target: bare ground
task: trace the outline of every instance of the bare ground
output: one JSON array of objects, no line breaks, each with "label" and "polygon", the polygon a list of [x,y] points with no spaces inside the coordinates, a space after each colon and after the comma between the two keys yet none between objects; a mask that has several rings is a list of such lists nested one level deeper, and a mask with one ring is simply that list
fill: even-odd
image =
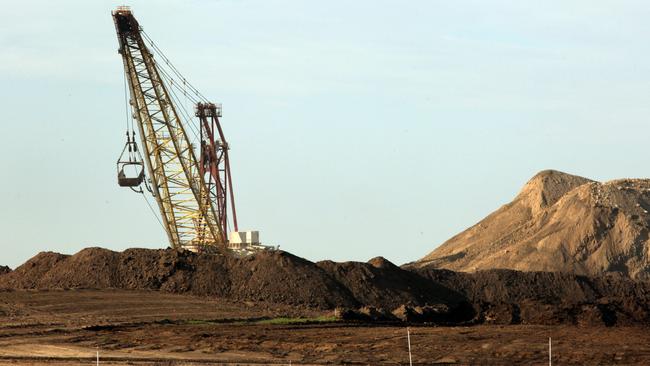
[{"label": "bare ground", "polygon": [[[302,365],[313,364],[408,365],[406,330],[403,325],[340,322],[302,323],[277,318],[295,318],[314,319],[331,316],[331,312],[260,302],[234,302],[152,291],[130,290],[76,290],[22,291],[0,292],[0,304],[4,312],[0,317],[0,365],[68,365],[93,364],[95,355],[99,350],[103,365],[284,364]],[[548,360],[548,336],[553,338],[554,363],[564,365],[604,364],[637,365],[650,365],[650,331],[644,326],[624,326],[616,327],[560,325],[551,326],[515,325],[483,325],[468,327],[439,327],[419,325],[411,328],[414,364],[482,364],[511,365],[546,364]]]}]

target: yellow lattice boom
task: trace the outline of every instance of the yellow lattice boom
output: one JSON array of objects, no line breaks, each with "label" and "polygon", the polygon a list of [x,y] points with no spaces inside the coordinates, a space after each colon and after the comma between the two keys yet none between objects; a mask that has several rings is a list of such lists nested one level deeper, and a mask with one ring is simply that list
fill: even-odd
[{"label": "yellow lattice boom", "polygon": [[163,225],[167,233],[171,246],[175,248],[192,247],[211,247],[220,248],[227,244],[222,241],[225,236],[218,224],[215,205],[209,198],[209,192],[186,131],[154,59],[144,42],[138,23],[128,8],[120,7],[112,13],[120,46],[119,51],[122,57],[131,97],[130,102],[134,117],[137,123],[151,187],[161,213]]}]

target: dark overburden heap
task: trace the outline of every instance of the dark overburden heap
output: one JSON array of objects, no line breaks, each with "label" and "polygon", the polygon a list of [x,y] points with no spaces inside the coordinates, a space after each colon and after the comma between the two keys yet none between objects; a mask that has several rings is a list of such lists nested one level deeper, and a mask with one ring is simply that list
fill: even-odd
[{"label": "dark overburden heap", "polygon": [[426,268],[408,270],[398,267],[381,257],[375,258],[367,263],[353,262],[337,263],[329,261],[314,263],[282,251],[269,251],[242,258],[227,257],[216,255],[198,255],[189,251],[137,249],[116,252],[99,248],[89,248],[71,256],[48,252],[41,253],[13,271],[0,275],[0,289],[58,289],[62,288],[145,289],[202,296],[213,296],[237,301],[282,303],[294,306],[337,310],[342,318],[383,321],[433,322],[443,324],[499,323],[503,324],[520,323],[539,324],[572,323],[604,324],[608,325],[646,322],[650,317],[650,284],[618,276],[597,277],[593,278],[568,274],[500,270],[482,271],[472,274]]},{"label": "dark overburden heap", "polygon": [[19,289],[90,288],[148,289],[205,296],[215,296],[240,300],[267,301],[325,308],[341,305],[353,306],[357,303],[338,283],[312,263],[284,252],[266,252],[243,258],[235,258],[216,255],[198,255],[188,251],[137,249],[130,249],[123,252],[116,252],[100,248],[87,248],[71,256],[47,252],[40,253],[12,272],[0,278],[0,287]]},{"label": "dark overburden heap", "polygon": [[490,270],[467,273],[426,268],[414,270],[422,276],[445,287],[454,289],[460,293],[475,306],[483,322],[491,322],[505,324],[558,324],[562,323],[619,325],[623,324],[646,323],[650,320],[650,282],[633,280],[618,274],[589,277],[566,273],[538,272],[523,272],[511,270]]}]

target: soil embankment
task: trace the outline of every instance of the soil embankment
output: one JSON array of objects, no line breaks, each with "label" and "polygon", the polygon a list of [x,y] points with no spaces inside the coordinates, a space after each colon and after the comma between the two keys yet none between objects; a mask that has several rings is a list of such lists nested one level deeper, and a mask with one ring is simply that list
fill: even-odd
[{"label": "soil embankment", "polygon": [[71,288],[153,290],[170,293],[197,295],[248,303],[278,303],[299,308],[336,309],[343,318],[361,320],[427,322],[443,324],[465,324],[486,323],[509,324],[603,324],[608,325],[647,323],[650,318],[650,283],[619,276],[603,276],[589,277],[570,274],[535,272],[527,273],[505,270],[481,271],[469,274],[431,268],[403,269],[380,257],[372,259],[368,263],[354,262],[339,263],[328,261],[314,263],[282,251],[270,251],[243,258],[236,258],[213,255],[198,255],[187,251],[139,249],[116,252],[99,248],[89,248],[71,256],[48,252],[40,253],[13,271],[0,275],[0,289],[64,289]]},{"label": "soil embankment", "polygon": [[539,272],[523,272],[511,270],[492,270],[467,273],[426,268],[413,270],[422,276],[442,286],[456,290],[475,306],[482,322],[501,324],[572,324],[583,325],[594,324],[615,325],[648,323],[650,319],[650,282],[632,280],[623,276],[614,274],[592,277],[563,273]]}]

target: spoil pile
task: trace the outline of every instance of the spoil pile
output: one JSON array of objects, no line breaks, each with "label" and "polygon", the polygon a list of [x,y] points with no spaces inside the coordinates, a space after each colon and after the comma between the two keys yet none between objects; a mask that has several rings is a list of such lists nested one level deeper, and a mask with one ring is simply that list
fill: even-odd
[{"label": "spoil pile", "polygon": [[440,285],[423,277],[416,273],[404,270],[382,257],[376,257],[366,263],[354,262],[337,263],[330,261],[321,261],[316,264],[345,287],[358,302],[367,307],[359,312],[351,314],[351,318],[369,318],[375,320],[436,320],[442,322],[456,322],[469,321],[475,316],[475,312],[464,296],[449,288]]},{"label": "spoil pile", "polygon": [[650,319],[650,281],[636,281],[618,274],[613,274],[589,277],[567,273],[533,272],[523,272],[511,270],[490,270],[467,273],[429,268],[419,268],[412,271],[442,286],[456,290],[475,306],[481,322],[505,324],[567,324],[597,324],[614,325],[647,323]]},{"label": "spoil pile", "polygon": [[284,252],[264,252],[257,255],[243,258],[235,258],[216,255],[198,255],[189,251],[136,249],[129,249],[123,252],[116,252],[100,248],[87,248],[71,256],[47,252],[40,253],[12,272],[0,277],[0,287],[21,289],[87,288],[147,289],[206,296],[215,296],[237,300],[266,301],[322,308],[328,308],[340,305],[354,306],[358,303],[340,285],[312,263]]},{"label": "spoil pile", "polygon": [[48,252],[40,253],[15,270],[0,276],[0,289],[49,289],[82,288],[109,289],[144,289],[202,296],[211,296],[243,302],[285,304],[304,308],[335,309],[345,319],[390,321],[431,322],[442,324],[494,323],[509,324],[514,323],[543,324],[567,323],[576,324],[624,324],[650,321],[650,283],[632,280],[622,276],[587,277],[563,273],[527,273],[505,270],[480,271],[472,274],[429,268],[403,269],[380,257],[372,259],[367,263],[353,262],[337,263],[329,261],[314,263],[282,251],[267,251],[243,258],[196,254],[188,251],[139,249],[116,252],[99,248],[87,248],[71,256]]},{"label": "spoil pile", "polygon": [[[438,285],[416,274],[402,269],[383,258],[376,258],[367,263],[349,262],[345,263],[323,262],[316,264],[282,251],[266,251],[242,258],[213,255],[198,255],[189,251],[137,249],[116,252],[100,248],[87,248],[71,256],[48,252],[40,253],[12,272],[0,277],[0,288],[23,289],[93,288],[100,289],[145,289],[205,296],[214,296],[239,301],[268,302],[324,309],[344,308],[348,315],[357,314],[354,309],[362,309],[377,320],[397,320],[401,315],[393,315],[392,311],[406,305],[419,308],[421,320],[434,319],[440,322],[468,321],[475,317],[473,307],[458,293]],[[438,309],[427,318],[424,314],[431,305]]]},{"label": "spoil pile", "polygon": [[592,276],[613,272],[638,279],[650,279],[650,180],[626,179],[601,183],[556,171],[541,171],[527,183],[516,198],[465,231],[453,237],[423,258],[407,267],[435,267],[468,272],[491,269],[511,269],[526,271],[566,272]]},{"label": "spoil pile", "polygon": [[288,253],[280,251],[264,251],[251,256],[240,258],[217,255],[198,255],[189,251],[137,249],[129,249],[123,252],[116,252],[100,248],[87,248],[71,256],[48,252],[40,253],[12,272],[0,277],[0,288],[29,289],[86,288],[146,289],[203,296],[214,296],[240,301],[271,302],[326,309],[338,307],[353,308],[368,306],[391,310],[405,304],[420,306],[431,304],[443,304],[453,309],[463,302],[462,296],[434,284],[418,275],[402,269],[384,259],[375,259],[369,263],[345,263],[323,262],[316,264]]}]

